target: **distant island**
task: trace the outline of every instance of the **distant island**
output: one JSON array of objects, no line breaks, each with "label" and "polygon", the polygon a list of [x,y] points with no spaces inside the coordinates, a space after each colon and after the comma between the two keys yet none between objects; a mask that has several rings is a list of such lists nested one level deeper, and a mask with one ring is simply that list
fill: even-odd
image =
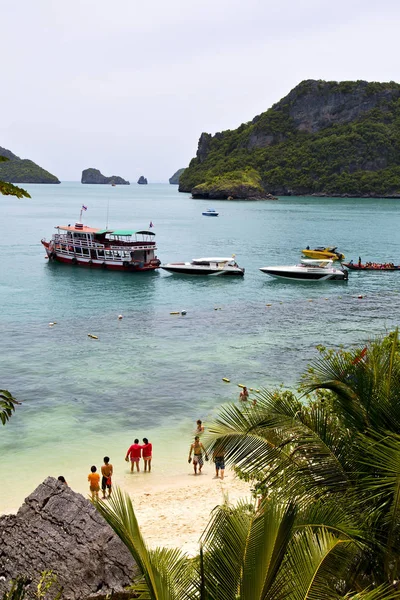
[{"label": "distant island", "polygon": [[192,193],[194,198],[268,198],[268,194],[283,196],[300,195],[358,197],[387,197],[400,198],[400,85],[394,82],[384,83],[360,81],[331,82],[308,80],[302,82],[270,109],[234,130],[214,134],[201,133],[197,153],[179,179],[179,191]]},{"label": "distant island", "polygon": [[148,183],[147,178],[143,177],[145,176],[140,176],[140,177],[137,182],[139,184],[143,185],[147,185]]},{"label": "distant island", "polygon": [[182,169],[177,170],[171,178],[169,178],[169,183],[172,184],[178,185],[179,183],[180,177],[185,170],[185,168],[180,168]]},{"label": "distant island", "polygon": [[82,171],[81,184],[100,184],[123,185],[130,185],[129,181],[125,180],[121,177],[117,176],[105,177],[98,169],[90,168]]},{"label": "distant island", "polygon": [[22,159],[11,152],[11,151],[0,146],[0,155],[10,159],[4,162],[0,162],[0,180],[3,181],[13,183],[40,183],[59,184],[60,180],[54,175],[44,169],[29,159]]}]

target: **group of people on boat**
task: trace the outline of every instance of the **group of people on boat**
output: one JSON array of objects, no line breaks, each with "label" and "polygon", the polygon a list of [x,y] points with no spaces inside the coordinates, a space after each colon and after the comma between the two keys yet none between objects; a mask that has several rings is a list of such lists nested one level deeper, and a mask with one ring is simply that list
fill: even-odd
[{"label": "group of people on boat", "polygon": [[[361,260],[360,256],[357,265],[358,269],[377,270],[393,270],[398,268],[393,262],[379,263],[370,261],[366,262],[363,264]],[[353,261],[351,260],[348,264],[349,267],[353,267],[354,265]]]}]

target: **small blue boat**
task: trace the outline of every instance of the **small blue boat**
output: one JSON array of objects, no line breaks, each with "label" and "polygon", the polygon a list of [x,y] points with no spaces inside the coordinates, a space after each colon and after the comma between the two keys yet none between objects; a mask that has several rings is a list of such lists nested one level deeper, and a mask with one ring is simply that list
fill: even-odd
[{"label": "small blue boat", "polygon": [[214,210],[210,208],[206,212],[202,212],[203,217],[204,216],[209,216],[216,217],[220,214]]}]

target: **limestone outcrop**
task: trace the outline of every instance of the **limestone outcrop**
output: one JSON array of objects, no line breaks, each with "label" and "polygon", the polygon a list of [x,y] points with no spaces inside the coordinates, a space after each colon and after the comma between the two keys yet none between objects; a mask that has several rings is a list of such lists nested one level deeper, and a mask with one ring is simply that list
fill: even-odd
[{"label": "limestone outcrop", "polygon": [[123,185],[130,185],[130,182],[118,176],[114,176],[109,177],[105,176],[97,169],[93,168],[89,168],[82,171],[81,184],[100,184]]},{"label": "limestone outcrop", "polygon": [[[137,572],[137,568],[128,550],[88,500],[57,480],[49,477],[28,496],[16,515],[0,516],[0,597],[7,590],[11,580],[19,575],[27,576],[31,582],[27,589],[27,598],[35,598],[36,586],[42,572],[50,570],[57,575],[57,584],[63,587],[63,600],[75,600],[95,597],[100,599],[109,594],[123,594],[125,598],[133,597],[124,593],[124,588],[132,582],[132,578]],[[55,587],[50,592],[50,597],[54,597],[57,591]]]},{"label": "limestone outcrop", "polygon": [[190,192],[198,198],[199,186],[203,197],[218,198],[214,193],[221,189],[220,180],[233,179],[243,185],[241,193],[246,193],[244,177],[250,168],[257,173],[262,191],[277,196],[305,195],[355,197],[384,197],[399,198],[400,191],[400,84],[392,81],[388,82],[306,80],[300,83],[271,108],[235,129],[211,134],[201,133],[196,155],[179,178],[179,191]]},{"label": "limestone outcrop", "polygon": [[0,147],[0,157],[5,157],[9,160],[4,161],[0,161],[0,180],[12,183],[42,183],[59,184],[60,180],[55,176],[32,161],[28,159],[22,159],[7,149]]},{"label": "limestone outcrop", "polygon": [[137,182],[139,184],[143,185],[147,185],[148,183],[147,178],[143,177],[145,176],[140,176]]}]

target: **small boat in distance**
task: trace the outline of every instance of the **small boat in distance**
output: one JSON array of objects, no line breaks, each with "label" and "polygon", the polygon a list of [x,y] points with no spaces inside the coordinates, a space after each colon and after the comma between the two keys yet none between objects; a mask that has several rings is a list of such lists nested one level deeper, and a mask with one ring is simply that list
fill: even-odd
[{"label": "small boat in distance", "polygon": [[50,241],[41,240],[49,260],[66,264],[128,272],[139,272],[157,269],[161,263],[155,253],[157,248],[154,240],[155,234],[151,231],[137,231],[122,229],[108,229],[92,228],[78,222],[74,225],[56,226],[57,233],[53,235]]},{"label": "small boat in distance", "polygon": [[345,258],[344,254],[337,251],[337,247],[318,247],[311,250],[308,245],[307,248],[302,250],[303,255],[311,259],[330,259],[335,261],[337,260],[341,261]]},{"label": "small boat in distance", "polygon": [[204,212],[202,212],[203,217],[204,216],[207,216],[216,217],[220,214],[214,210],[216,209],[211,209],[211,208]]},{"label": "small boat in distance", "polygon": [[395,265],[392,263],[385,263],[367,262],[364,264],[358,262],[353,264],[353,260],[347,263],[343,263],[343,265],[350,270],[367,271],[400,271],[400,265]]},{"label": "small boat in distance", "polygon": [[192,262],[168,263],[160,266],[162,269],[175,274],[179,274],[203,276],[244,276],[245,269],[238,266],[234,257],[226,258],[213,257],[211,258],[205,258],[193,259]]},{"label": "small boat in distance", "polygon": [[325,260],[302,259],[300,264],[289,266],[273,266],[260,268],[261,271],[273,277],[293,281],[328,281],[336,280],[348,281],[348,270],[333,267],[333,260]]}]

